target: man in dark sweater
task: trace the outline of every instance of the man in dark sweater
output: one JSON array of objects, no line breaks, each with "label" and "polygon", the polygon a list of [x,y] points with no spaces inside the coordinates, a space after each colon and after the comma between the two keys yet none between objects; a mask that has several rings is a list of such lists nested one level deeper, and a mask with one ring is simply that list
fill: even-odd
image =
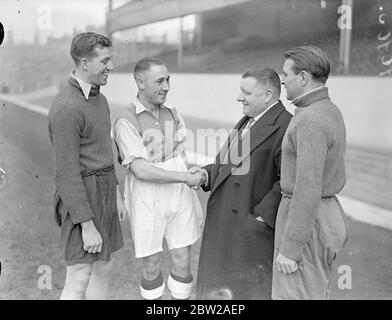
[{"label": "man in dark sweater", "polygon": [[65,85],[55,97],[49,112],[49,136],[54,150],[55,170],[55,218],[61,229],[61,239],[65,251],[66,273],[65,286],[59,299],[81,299],[84,294],[87,299],[100,299],[104,297],[108,283],[108,277],[111,266],[112,254],[123,246],[123,241],[117,206],[123,216],[125,209],[119,193],[116,189],[117,183],[113,162],[112,145],[110,135],[111,127],[109,109],[106,99],[100,92],[100,85],[106,85],[109,71],[113,69],[111,50],[111,42],[107,37],[91,32],[76,35],[72,42],[70,53],[75,63],[75,68]]},{"label": "man in dark sweater", "polygon": [[325,83],[329,77],[330,66],[327,56],[321,49],[309,45],[291,49],[284,53],[283,82],[287,92],[287,98],[293,102],[297,108],[284,136],[282,144],[281,183],[283,197],[279,207],[276,225],[275,240],[275,256],[273,270],[272,299],[328,299],[334,261],[347,239],[347,221],[341,205],[335,195],[341,191],[346,181],[344,160],[346,145],[346,131],[341,112],[330,100]]}]

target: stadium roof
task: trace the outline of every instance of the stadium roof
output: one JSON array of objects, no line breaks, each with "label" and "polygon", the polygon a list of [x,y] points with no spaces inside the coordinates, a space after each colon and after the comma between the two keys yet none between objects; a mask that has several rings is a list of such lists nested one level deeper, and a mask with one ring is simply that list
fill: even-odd
[{"label": "stadium roof", "polygon": [[169,19],[202,12],[251,1],[252,0],[167,0],[139,0],[137,1],[131,1],[118,8],[110,11],[107,15],[107,32],[110,34],[114,32],[129,29],[135,27]]}]

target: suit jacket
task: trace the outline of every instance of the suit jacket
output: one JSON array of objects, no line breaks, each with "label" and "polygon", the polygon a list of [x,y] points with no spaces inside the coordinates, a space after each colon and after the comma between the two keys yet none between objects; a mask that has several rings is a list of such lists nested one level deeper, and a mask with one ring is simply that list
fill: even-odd
[{"label": "suit jacket", "polygon": [[[245,116],[237,123],[213,164],[205,166],[209,177],[208,185],[202,189],[211,192],[207,205],[207,213],[199,262],[197,293],[199,299],[219,298],[216,294],[220,295],[221,289],[233,299],[269,299],[272,279],[272,264],[275,220],[281,197],[280,178],[281,144],[286,129],[291,118],[291,114],[287,112],[280,100],[276,105],[266,112],[249,130],[242,138],[242,143],[236,143],[236,132],[242,128],[249,118]],[[261,217],[265,222],[256,221],[257,215]]]}]

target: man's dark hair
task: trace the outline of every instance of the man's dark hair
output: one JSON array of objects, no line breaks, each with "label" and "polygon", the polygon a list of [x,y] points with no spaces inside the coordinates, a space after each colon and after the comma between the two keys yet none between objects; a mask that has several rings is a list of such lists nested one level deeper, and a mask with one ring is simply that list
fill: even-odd
[{"label": "man's dark hair", "polygon": [[293,67],[293,71],[296,75],[301,71],[306,71],[311,74],[314,80],[321,83],[325,83],[329,77],[330,69],[330,64],[327,56],[325,52],[319,48],[315,46],[301,46],[299,47],[293,48],[286,51],[283,53],[285,59],[291,59],[294,63]]},{"label": "man's dark hair", "polygon": [[108,37],[92,32],[81,33],[76,35],[73,39],[71,45],[70,54],[77,67],[80,63],[81,59],[86,58],[91,58],[96,56],[95,48],[112,47],[112,42]]},{"label": "man's dark hair", "polygon": [[278,74],[272,69],[268,68],[264,68],[260,66],[256,66],[246,70],[242,75],[242,78],[246,78],[251,77],[256,78],[257,82],[262,84],[273,89],[273,94],[277,96],[278,99],[280,97],[281,87],[281,82]]},{"label": "man's dark hair", "polygon": [[150,69],[152,65],[157,65],[161,66],[166,64],[163,63],[163,61],[156,57],[147,57],[149,58],[144,58],[138,61],[135,66],[134,69],[134,76],[136,79],[136,76],[142,72],[143,72]]}]

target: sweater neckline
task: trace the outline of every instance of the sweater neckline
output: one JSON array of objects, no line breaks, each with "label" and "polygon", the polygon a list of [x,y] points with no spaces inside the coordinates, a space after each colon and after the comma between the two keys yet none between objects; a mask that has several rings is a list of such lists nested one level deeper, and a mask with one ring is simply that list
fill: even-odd
[{"label": "sweater neckline", "polygon": [[[81,95],[85,98],[83,91],[75,77],[70,76],[68,81],[71,86],[79,91]],[[89,93],[89,98],[93,98],[99,96],[100,88],[99,86],[92,86]]]},{"label": "sweater neckline", "polygon": [[301,108],[302,108],[306,107],[315,102],[322,99],[329,99],[328,88],[324,87],[317,90],[313,91],[308,94],[306,94],[300,98],[294,103],[296,107]]}]

